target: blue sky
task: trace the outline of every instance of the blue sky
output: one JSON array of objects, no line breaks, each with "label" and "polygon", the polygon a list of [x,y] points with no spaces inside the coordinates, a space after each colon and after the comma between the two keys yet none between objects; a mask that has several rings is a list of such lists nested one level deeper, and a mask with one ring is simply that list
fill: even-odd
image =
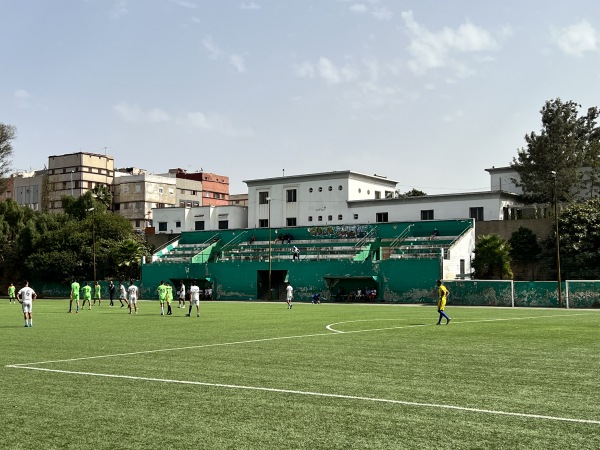
[{"label": "blue sky", "polygon": [[13,169],[24,170],[44,168],[48,156],[81,151],[112,155],[117,167],[140,167],[159,174],[177,166],[190,171],[202,170],[230,176],[231,193],[247,192],[242,180],[339,170],[384,175],[399,182],[398,189],[403,192],[416,188],[432,194],[489,190],[488,167],[508,165],[524,143],[523,135],[541,128],[539,111],[547,100],[558,97],[580,103],[583,110],[600,104],[600,3],[584,0],[566,2],[524,1],[283,0],[0,0],[2,15],[3,68],[0,72],[0,122],[17,126],[18,136],[14,143]]}]

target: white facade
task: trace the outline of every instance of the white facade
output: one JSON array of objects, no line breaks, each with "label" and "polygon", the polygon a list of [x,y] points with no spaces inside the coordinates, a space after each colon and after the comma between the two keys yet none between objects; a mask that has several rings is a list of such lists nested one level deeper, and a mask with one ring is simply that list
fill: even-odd
[{"label": "white facade", "polygon": [[490,192],[486,191],[474,193],[430,195],[421,197],[385,199],[377,201],[361,201],[349,202],[349,211],[352,216],[357,218],[357,222],[362,223],[414,221],[429,220],[444,220],[472,218],[478,220],[503,220],[509,217],[510,210],[522,206],[517,195],[498,191]]},{"label": "white facade", "polygon": [[13,187],[12,198],[20,205],[26,206],[35,211],[41,211],[43,202],[43,189],[45,184],[46,170],[40,170],[42,171],[22,172],[12,175]]},{"label": "white facade", "polygon": [[522,188],[515,185],[514,180],[520,181],[520,176],[515,170],[510,167],[494,167],[485,170],[490,174],[490,191],[503,191],[518,194],[522,194],[523,192]]},{"label": "white facade", "polygon": [[350,215],[348,201],[359,200],[374,200],[378,198],[393,197],[397,182],[377,175],[367,175],[349,171],[343,171],[244,181],[248,186],[248,228],[324,225],[324,224],[343,224],[364,223]]},{"label": "white facade", "polygon": [[205,230],[234,229],[246,229],[248,222],[248,209],[243,206],[211,206],[189,207],[155,208],[152,210],[155,232],[161,234],[180,233],[184,231]]}]

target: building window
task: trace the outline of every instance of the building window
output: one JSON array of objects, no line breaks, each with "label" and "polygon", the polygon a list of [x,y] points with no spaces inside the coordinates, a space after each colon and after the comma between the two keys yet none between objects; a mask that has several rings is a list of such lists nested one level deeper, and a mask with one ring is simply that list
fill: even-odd
[{"label": "building window", "polygon": [[163,194],[163,188],[161,187],[158,188],[158,193],[161,194]]},{"label": "building window", "polygon": [[229,229],[228,228],[228,220],[220,220],[218,223],[218,229],[223,230]]},{"label": "building window", "polygon": [[343,188],[342,185],[339,185],[338,187],[338,191],[339,189],[340,191],[344,189]]},{"label": "building window", "polygon": [[136,228],[140,228],[141,226],[141,219],[140,221],[139,219],[135,221],[135,226]]},{"label": "building window", "polygon": [[266,204],[268,203],[268,199],[269,193],[265,191],[263,192],[259,192],[259,204]]},{"label": "building window", "polygon": [[174,195],[174,190],[173,188],[169,188],[168,191],[168,192],[170,195]]},{"label": "building window", "polygon": [[484,208],[482,207],[473,207],[469,208],[469,217],[473,219],[475,219],[475,221],[483,221],[484,219]]},{"label": "building window", "polygon": [[159,222],[158,225],[159,232],[166,232],[167,230],[167,222]]},{"label": "building window", "polygon": [[332,186],[329,186],[328,189],[328,191],[332,191],[333,190]]},{"label": "building window", "polygon": [[323,220],[322,216],[318,216],[318,221],[322,221]]},{"label": "building window", "polygon": [[177,229],[178,228],[181,228],[181,221],[176,221],[175,225]]},{"label": "building window", "polygon": [[269,227],[269,223],[268,219],[259,219],[259,227],[262,228],[267,228]]},{"label": "building window", "polygon": [[377,223],[381,223],[388,222],[388,212],[382,212],[380,213],[376,213],[376,221]]},{"label": "building window", "polygon": [[465,275],[465,259],[460,259],[459,266],[460,275]]},{"label": "building window", "polygon": [[297,200],[297,190],[295,189],[290,189],[286,191],[286,202],[290,203],[298,201]]},{"label": "building window", "polygon": [[297,221],[296,218],[286,218],[286,225],[289,226],[295,226],[297,225]]},{"label": "building window", "polygon": [[309,189],[309,193],[312,193],[313,192],[313,188],[311,186]]},{"label": "building window", "polygon": [[434,220],[434,210],[421,210],[421,220]]},{"label": "building window", "polygon": [[338,220],[343,220],[343,217],[340,213],[338,216]]},{"label": "building window", "polygon": [[385,198],[393,198],[394,196],[394,192],[392,191],[385,191]]},{"label": "building window", "polygon": [[375,199],[381,199],[381,191],[374,191],[375,197]]},{"label": "building window", "polygon": [[320,192],[322,192],[323,188],[321,187],[319,187],[318,190]]},{"label": "building window", "polygon": [[333,220],[333,216],[332,215],[328,215],[328,221],[332,221]]},{"label": "building window", "polygon": [[119,211],[121,208],[120,209],[121,204],[119,203],[115,203],[114,205],[114,209],[115,211]]},{"label": "building window", "polygon": [[358,220],[359,216],[358,214],[354,214],[353,216],[354,220]]},{"label": "building window", "polygon": [[205,230],[205,221],[195,221],[195,225],[194,229],[197,231],[200,231]]},{"label": "building window", "polygon": [[140,184],[136,184],[135,187],[135,191],[136,193],[140,193],[141,191],[141,186]]},{"label": "building window", "polygon": [[313,216],[308,216],[308,221],[311,222],[313,221]]}]

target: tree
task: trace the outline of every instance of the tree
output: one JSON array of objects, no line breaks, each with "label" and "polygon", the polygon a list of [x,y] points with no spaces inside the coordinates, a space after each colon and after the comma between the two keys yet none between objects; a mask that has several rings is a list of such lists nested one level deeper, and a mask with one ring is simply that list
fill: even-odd
[{"label": "tree", "polygon": [[16,137],[16,128],[13,126],[4,124],[0,122],[0,187],[4,192],[4,182],[3,180],[9,171],[11,162],[10,157],[13,151],[12,142]]},{"label": "tree", "polygon": [[524,227],[520,227],[517,231],[513,232],[509,241],[511,248],[509,253],[514,264],[515,272],[527,273],[529,279],[536,279],[536,272],[539,267],[540,258],[542,249],[535,234],[532,230]]},{"label": "tree", "polygon": [[475,246],[475,256],[472,263],[474,270],[474,277],[478,279],[511,279],[513,275],[510,265],[511,261],[510,252],[510,245],[498,235],[492,234],[480,237]]},{"label": "tree", "polygon": [[570,201],[583,195],[596,196],[597,188],[600,164],[600,130],[596,124],[599,114],[598,107],[590,107],[585,115],[579,117],[578,110],[582,106],[572,101],[564,102],[558,98],[546,102],[541,111],[542,119],[542,128],[539,134],[535,132],[525,135],[526,147],[519,150],[517,158],[513,158],[511,166],[520,175],[520,180],[511,180],[518,186],[522,187],[525,196],[529,201],[540,202],[552,202],[556,185],[557,199],[564,201]]},{"label": "tree", "polygon": [[[600,279],[600,199],[594,198],[582,203],[570,205],[561,212],[559,219],[559,230],[561,266],[561,274],[563,279]],[[556,269],[556,236],[555,232],[546,240],[546,255],[553,260],[553,269]]]},{"label": "tree", "polygon": [[414,188],[404,193],[400,193],[400,191],[396,191],[397,198],[401,198],[418,197],[424,196],[428,195],[424,192]]}]

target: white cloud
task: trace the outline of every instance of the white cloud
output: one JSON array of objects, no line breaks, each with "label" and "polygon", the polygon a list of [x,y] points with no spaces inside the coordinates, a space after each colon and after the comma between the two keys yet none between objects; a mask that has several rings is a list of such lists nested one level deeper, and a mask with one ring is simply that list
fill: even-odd
[{"label": "white cloud", "polygon": [[33,97],[31,93],[23,89],[19,89],[13,93],[16,104],[18,108],[26,109],[32,107],[32,103]]},{"label": "white cloud", "polygon": [[329,84],[338,84],[356,80],[358,77],[358,70],[348,64],[338,67],[327,58],[321,56],[317,63],[313,64],[305,61],[299,65],[294,66],[294,71],[298,77],[305,78],[314,78],[318,77]]},{"label": "white cloud", "polygon": [[561,50],[566,54],[578,57],[582,57],[584,52],[595,51],[598,49],[598,42],[599,34],[587,20],[582,20],[581,22],[561,29],[553,33],[554,41]]},{"label": "white cloud", "polygon": [[213,40],[212,36],[205,36],[202,40],[202,45],[209,55],[210,59],[218,59],[223,53],[217,44]]},{"label": "white cloud", "polygon": [[127,122],[145,125],[166,124],[171,124],[192,130],[198,130],[238,137],[247,137],[252,136],[253,132],[250,128],[235,128],[227,117],[222,115],[199,112],[185,112],[175,115],[170,114],[162,109],[158,108],[153,108],[145,110],[136,105],[132,105],[123,101],[113,106],[115,113],[123,120]]},{"label": "white cloud", "polygon": [[394,14],[385,8],[375,8],[372,12],[373,17],[377,19],[378,20],[391,20]]},{"label": "white cloud", "polygon": [[194,9],[198,8],[198,5],[190,1],[184,0],[169,0],[173,3],[179,6],[190,9]]},{"label": "white cloud", "polygon": [[168,113],[158,108],[153,108],[146,111],[136,105],[130,105],[125,102],[121,102],[113,106],[113,110],[124,120],[128,122],[143,124],[152,124],[169,122],[171,118]]},{"label": "white cloud", "polygon": [[456,75],[462,77],[470,75],[474,72],[458,60],[462,53],[484,52],[498,49],[498,44],[490,33],[484,29],[470,23],[463,24],[457,29],[444,28],[441,32],[434,33],[426,29],[414,20],[412,11],[405,11],[402,15],[410,40],[408,50],[412,57],[408,63],[409,68],[416,74],[422,74],[431,69],[444,68],[444,67],[452,69]]},{"label": "white cloud", "polygon": [[364,4],[354,4],[349,7],[349,8],[351,12],[359,14],[363,14],[367,12],[368,11],[368,7]]},{"label": "white cloud", "polygon": [[238,72],[245,72],[246,70],[245,66],[244,59],[241,55],[233,54],[229,56],[229,60],[230,64],[234,66]]},{"label": "white cloud", "polygon": [[117,0],[113,5],[111,10],[110,15],[113,20],[117,20],[129,13],[128,4],[128,0]]},{"label": "white cloud", "polygon": [[235,53],[229,53],[221,49],[219,45],[217,45],[211,36],[205,36],[201,42],[203,47],[208,54],[209,58],[215,60],[226,59],[237,71],[241,73],[246,72],[246,67],[244,58],[240,55]]},{"label": "white cloud", "polygon": [[254,2],[248,2],[250,3],[242,2],[240,6],[241,9],[246,10],[257,10],[261,9],[261,6],[258,4]]},{"label": "white cloud", "polygon": [[305,61],[300,64],[294,66],[293,68],[296,75],[301,78],[314,78],[316,72],[313,66],[310,62]]}]

